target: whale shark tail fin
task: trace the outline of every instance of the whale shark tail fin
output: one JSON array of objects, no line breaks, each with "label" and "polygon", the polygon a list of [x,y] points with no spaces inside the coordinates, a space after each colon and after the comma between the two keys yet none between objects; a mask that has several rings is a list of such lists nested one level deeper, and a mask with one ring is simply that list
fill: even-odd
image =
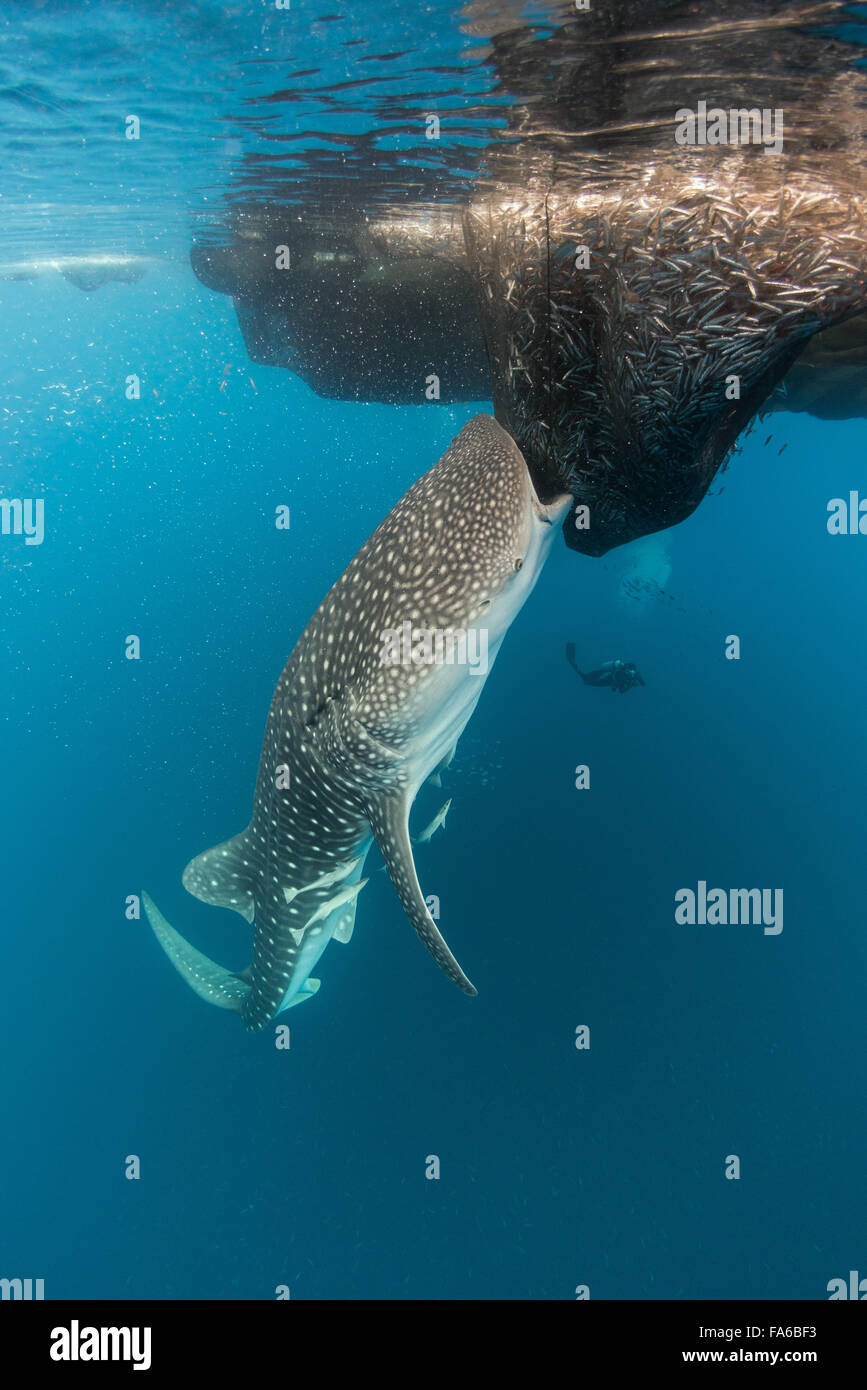
[{"label": "whale shark tail fin", "polygon": [[371,800],[367,810],[370,825],[390,876],[407,916],[419,937],[448,977],[471,997],[478,992],[464,973],[439,931],[424,900],[414,864],[408,825],[409,804],[404,796],[381,796]]},{"label": "whale shark tail fin", "polygon": [[248,867],[251,857],[246,830],[238,835],[196,856],[186,867],[183,874],[183,886],[194,896],[209,904],[231,908],[252,923],[254,916],[254,901]]},{"label": "whale shark tail fin", "polygon": [[218,965],[192,946],[171,926],[146,892],[142,892],[142,901],[148,921],[164,951],[181,976],[201,998],[219,1007],[241,1013],[251,990],[251,984],[240,976]]}]

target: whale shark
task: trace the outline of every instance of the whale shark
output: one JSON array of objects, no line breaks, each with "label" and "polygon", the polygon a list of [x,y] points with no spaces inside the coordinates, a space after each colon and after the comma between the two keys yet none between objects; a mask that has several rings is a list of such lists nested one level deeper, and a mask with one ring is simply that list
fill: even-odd
[{"label": "whale shark", "polygon": [[[481,413],[467,423],[439,461],[409,489],[354,557],[307,624],[278,681],[267,718],[251,818],[246,830],[191,860],[183,874],[184,887],[203,902],[233,909],[253,925],[253,953],[250,968],[234,974],[198,951],[171,926],[147,894],[141,895],[148,920],[167,956],[194,991],[210,1003],[239,1013],[248,1031],[259,1032],[282,1011],[312,996],[320,986],[311,973],[331,939],[346,943],[352,935],[366,854],[375,840],[407,918],[444,973],[468,996],[477,992],[438,930],[424,899],[413,859],[408,817],[418,789],[450,757],[476,705],[505,634],[533,589],[571,498],[567,493],[541,503],[520,450],[493,417]],[[470,643],[429,641],[431,632],[485,637],[486,669],[459,659]],[[409,623],[414,641],[395,661],[393,634],[405,632]]]}]

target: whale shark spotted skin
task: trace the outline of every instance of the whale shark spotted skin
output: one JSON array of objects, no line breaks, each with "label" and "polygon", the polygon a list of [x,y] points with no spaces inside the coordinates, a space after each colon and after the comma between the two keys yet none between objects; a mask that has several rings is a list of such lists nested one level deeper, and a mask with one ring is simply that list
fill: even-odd
[{"label": "whale shark spotted skin", "polygon": [[[418,788],[448,759],[476,704],[503,637],[536,582],[557,527],[572,501],[566,494],[545,505],[539,502],[523,457],[509,435],[488,415],[477,415],[466,425],[437,464],[411,487],[360,550],[325,598],[301,635],[278,682],[267,720],[251,820],[244,832],[193,859],[183,874],[185,888],[207,903],[233,908],[255,927],[251,967],[236,975],[205,957],[174,930],[145,893],[142,899],[153,930],[174,966],[203,999],[240,1013],[248,1030],[255,1032],[319,987],[310,974],[332,936],[347,942],[353,929],[365,855],[375,839],[409,921],[445,973],[468,995],[477,993],[440,934],[424,900],[413,860],[407,819]],[[487,632],[487,671],[454,661],[384,661],[384,633],[403,631],[405,622],[417,629]]]}]

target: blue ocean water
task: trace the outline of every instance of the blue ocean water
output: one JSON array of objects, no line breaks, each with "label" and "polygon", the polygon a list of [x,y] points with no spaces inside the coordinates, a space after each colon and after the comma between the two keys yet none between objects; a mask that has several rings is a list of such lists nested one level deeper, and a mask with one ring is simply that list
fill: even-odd
[{"label": "blue ocean water", "polygon": [[[59,279],[0,284],[0,496],[45,498],[44,544],[2,537],[4,894],[0,978],[2,1275],[44,1277],[47,1297],[271,1299],[282,1284],[298,1299],[569,1299],[585,1283],[594,1298],[825,1298],[827,1281],[865,1264],[865,944],[862,915],[864,537],[828,535],[827,502],[863,485],[863,424],[777,413],[758,426],[692,518],[660,538],[591,560],[557,545],[536,590],[512,628],[441,792],[426,788],[418,824],[452,796],[447,828],[417,852],[423,889],[440,897],[442,931],[480,991],[473,1001],[458,993],[419,946],[385,874],[370,876],[351,943],[327,948],[319,995],[291,1014],[288,1052],[192,996],[125,901],[147,887],[171,921],[209,955],[239,970],[250,960],[249,929],[233,914],[199,904],[180,887],[187,860],[247,824],[267,705],[287,655],[317,603],[382,517],[482,405],[395,407],[321,400],[289,372],[250,364],[229,301],[205,291],[182,261],[166,259],[137,284],[109,284],[89,296]],[[783,888],[785,927],[678,925],[674,893],[699,883]],[[623,697],[582,685],[564,658],[570,640],[587,667],[619,655],[636,661],[647,684]],[[124,399],[127,373],[141,376],[141,400]],[[290,530],[274,529],[277,505],[291,507]],[[741,1180],[725,1180],[727,1155],[740,1156]],[[141,638],[141,660],[124,658],[129,634]],[[729,635],[741,637],[741,660],[725,659]],[[577,766],[590,766],[590,789],[575,789]],[[425,1179],[427,1156],[440,1157],[441,1178]],[[141,1178],[125,1177],[128,1155],[140,1157]],[[575,1048],[578,1026],[590,1027],[590,1049]]]},{"label": "blue ocean water", "polygon": [[[643,597],[623,597],[628,551],[591,560],[558,548],[505,644],[445,785],[453,801],[446,830],[419,852],[423,888],[441,897],[441,928],[480,989],[474,1001],[454,990],[420,948],[384,875],[373,875],[351,944],[327,949],[319,996],[292,1014],[288,1052],[196,999],[170,969],[144,922],[125,919],[125,898],[147,886],[173,921],[212,956],[240,969],[249,959],[249,933],[234,915],[196,903],[179,885],[188,858],[246,825],[267,704],[284,660],[319,598],[402,491],[438,457],[474,408],[380,407],[321,401],[287,372],[248,366],[229,304],[169,272],[83,300],[74,287],[4,287],[4,400],[20,379],[20,430],[5,425],[4,493],[45,496],[46,538],[40,548],[3,538],[5,911],[2,978],[4,1266],[44,1277],[51,1297],[268,1298],[285,1282],[295,1298],[566,1298],[582,1282],[598,1297],[822,1297],[828,1279],[857,1265],[864,1226],[864,938],[858,908],[863,780],[860,614],[867,592],[859,538],[827,535],[827,502],[860,483],[862,427],[776,414],[749,440],[698,512],[651,553]],[[673,893],[698,882],[784,888],[784,930],[676,925]],[[568,639],[588,664],[622,653],[638,663],[647,686],[624,697],[582,686],[563,657]],[[143,381],[141,401],[75,392],[77,373],[112,381],[133,362]],[[741,1181],[723,1180],[726,1155],[741,1157]],[[741,661],[724,659],[727,635],[741,636]],[[141,661],[124,659],[127,635],[141,637]],[[272,524],[279,503],[292,508],[288,533]],[[141,1180],[124,1178],[128,1154],[140,1155]],[[577,765],[590,765],[590,790],[574,789]],[[427,1155],[440,1156],[442,1178],[425,1180]],[[573,1045],[580,1024],[591,1027],[589,1051]]]}]

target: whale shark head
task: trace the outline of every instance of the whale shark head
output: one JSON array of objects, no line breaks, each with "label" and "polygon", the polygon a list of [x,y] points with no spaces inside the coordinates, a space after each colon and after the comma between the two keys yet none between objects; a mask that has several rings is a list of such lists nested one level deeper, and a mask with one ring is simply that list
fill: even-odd
[{"label": "whale shark head", "polygon": [[504,636],[534,586],[549,550],[556,524],[567,512],[572,499],[565,493],[545,505],[539,500],[522,454],[506,431],[490,416],[480,414],[469,421],[437,464],[413,485],[357,555],[332,592],[328,613],[343,607],[343,620],[354,632],[348,653],[360,690],[354,715],[374,737],[385,743],[404,739],[422,722],[429,743],[433,705],[447,706],[461,689],[465,693],[450,709],[440,708],[437,723],[456,717],[464,704],[474,705],[481,685],[477,678],[488,673]]}]

